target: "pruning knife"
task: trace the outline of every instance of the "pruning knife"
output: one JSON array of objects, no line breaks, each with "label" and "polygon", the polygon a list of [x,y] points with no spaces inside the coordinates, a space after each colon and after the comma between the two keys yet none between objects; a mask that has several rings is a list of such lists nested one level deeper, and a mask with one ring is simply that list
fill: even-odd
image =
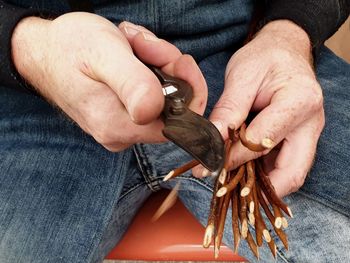
[{"label": "pruning knife", "polygon": [[186,151],[197,160],[215,176],[220,174],[224,166],[225,152],[223,139],[220,133],[214,125],[202,116],[190,110],[188,106],[193,96],[193,91],[191,86],[185,81],[168,75],[158,68],[150,67],[159,80],[162,85],[162,90],[165,97],[165,103],[162,116],[165,126],[162,132],[165,137]]}]

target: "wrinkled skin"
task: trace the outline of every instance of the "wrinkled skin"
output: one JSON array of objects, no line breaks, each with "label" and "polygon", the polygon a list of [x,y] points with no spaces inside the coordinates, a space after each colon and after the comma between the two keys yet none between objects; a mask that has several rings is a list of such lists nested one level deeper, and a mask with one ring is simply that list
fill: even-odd
[{"label": "wrinkled skin", "polygon": [[161,133],[163,125],[159,117],[164,105],[164,98],[158,78],[143,64],[148,63],[159,67],[168,74],[184,79],[192,85],[194,94],[190,108],[200,114],[204,113],[207,97],[207,89],[205,81],[197,65],[191,56],[182,54],[175,46],[155,36],[145,28],[128,23],[122,23],[117,27],[112,23],[97,15],[85,13],[70,13],[61,16],[52,21],[32,17],[24,19],[16,28],[12,40],[13,58],[19,73],[45,97],[60,108],[84,130],[95,138],[98,142],[111,151],[119,151],[139,142],[160,142],[166,140]]},{"label": "wrinkled skin", "polygon": [[[30,17],[22,20],[16,28],[12,40],[12,52],[15,65],[20,74],[51,102],[59,107],[85,131],[93,136],[102,145],[110,151],[119,151],[133,144],[141,142],[147,143],[164,141],[161,131],[163,125],[159,118],[164,102],[159,81],[143,63],[148,63],[159,67],[168,74],[185,80],[193,86],[194,96],[189,108],[200,114],[204,113],[207,97],[207,88],[204,78],[192,57],[182,54],[175,46],[164,40],[158,38],[150,31],[140,26],[125,21],[117,27],[105,19],[96,15],[84,13],[69,13],[51,21]],[[230,156],[231,169],[251,159],[264,156],[265,166],[278,194],[283,196],[298,189],[303,183],[306,175],[311,166],[316,149],[316,145],[324,124],[324,116],[322,92],[313,72],[311,60],[310,41],[303,30],[291,22],[282,20],[268,23],[254,39],[233,55],[227,66],[224,91],[210,117],[226,139],[228,125],[239,127],[251,111],[260,112],[247,128],[247,137],[256,144],[265,138],[270,138],[277,147],[260,153],[251,152],[238,143],[233,146],[235,155]],[[200,177],[204,174],[202,167],[196,167],[193,171],[195,176]]]}]

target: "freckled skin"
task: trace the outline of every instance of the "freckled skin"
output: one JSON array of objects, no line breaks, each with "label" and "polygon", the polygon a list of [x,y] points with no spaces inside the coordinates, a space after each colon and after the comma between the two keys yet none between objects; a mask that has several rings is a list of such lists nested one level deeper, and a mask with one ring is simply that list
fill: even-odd
[{"label": "freckled skin", "polygon": [[[308,36],[301,28],[289,21],[283,20],[277,20],[268,24],[258,33],[256,37],[233,55],[227,66],[225,78],[225,89],[223,94],[210,117],[212,121],[218,121],[222,123],[224,128],[230,125],[237,127],[241,125],[251,110],[258,113],[246,129],[246,136],[256,145],[266,138],[271,140],[278,146],[277,150],[268,150],[258,153],[247,150],[240,142],[234,143],[230,163],[232,169],[251,159],[263,157],[266,168],[279,196],[284,196],[298,189],[303,183],[306,175],[312,164],[316,149],[317,142],[324,125],[324,114],[322,92],[313,71],[311,48]],[[236,111],[235,115],[229,114]]]}]

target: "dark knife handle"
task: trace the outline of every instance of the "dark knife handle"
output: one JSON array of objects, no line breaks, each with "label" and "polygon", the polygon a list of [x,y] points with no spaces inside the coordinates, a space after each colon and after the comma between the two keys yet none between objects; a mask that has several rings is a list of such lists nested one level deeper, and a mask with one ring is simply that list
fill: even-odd
[{"label": "dark knife handle", "polygon": [[172,115],[180,115],[184,113],[193,96],[193,91],[191,86],[185,81],[168,75],[162,71],[158,68],[150,66],[149,68],[152,70],[159,80],[161,82],[162,86],[163,93],[165,97],[165,104],[163,112],[165,118]]}]

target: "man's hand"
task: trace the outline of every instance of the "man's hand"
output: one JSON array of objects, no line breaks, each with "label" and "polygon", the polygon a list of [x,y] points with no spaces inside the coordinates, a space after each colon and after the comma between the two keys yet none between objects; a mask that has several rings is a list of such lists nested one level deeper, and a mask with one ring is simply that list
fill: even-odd
[{"label": "man's hand", "polygon": [[261,143],[264,138],[275,147],[272,151],[268,149],[261,153],[251,152],[240,143],[235,143],[231,158],[231,169],[247,161],[264,155],[264,165],[279,196],[284,196],[300,188],[312,164],[318,140],[324,124],[323,95],[312,68],[310,42],[306,33],[294,23],[284,20],[271,22],[264,27],[251,42],[246,45],[233,55],[227,66],[224,92],[214,109],[210,117],[221,129],[223,136],[227,138],[227,127],[230,125],[237,128],[244,122],[250,111],[259,112],[248,127],[246,133],[247,138],[254,143]]},{"label": "man's hand", "polygon": [[151,64],[159,67],[168,74],[184,79],[192,85],[194,93],[190,108],[200,114],[204,112],[207,96],[206,83],[198,67],[191,56],[184,55],[173,45],[156,37],[153,33],[140,26],[125,22],[117,27],[106,19],[96,15],[85,13],[70,13],[59,17],[52,21],[31,17],[23,19],[16,28],[12,38],[12,51],[14,63],[19,73],[45,97],[50,101],[58,106],[83,129],[94,137],[98,142],[111,151],[119,151],[137,142],[157,142],[166,140],[161,133],[163,125],[159,118],[164,102],[161,86],[157,78],[143,63]]}]

